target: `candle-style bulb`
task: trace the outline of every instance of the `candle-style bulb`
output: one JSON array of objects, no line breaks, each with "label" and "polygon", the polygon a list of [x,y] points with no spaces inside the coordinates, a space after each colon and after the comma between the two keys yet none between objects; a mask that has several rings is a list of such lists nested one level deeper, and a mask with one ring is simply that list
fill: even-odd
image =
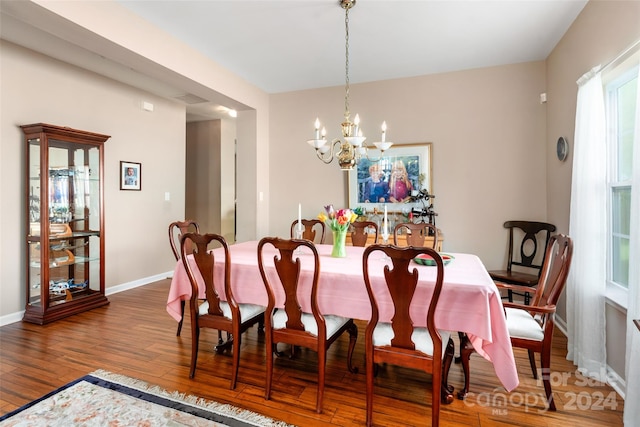
[{"label": "candle-style bulb", "polygon": [[319,133],[320,123],[318,118],[317,117],[314,126],[315,124],[315,139],[318,140],[319,138]]},{"label": "candle-style bulb", "polygon": [[381,140],[381,142],[385,142],[386,132],[387,128],[386,121],[383,121],[383,123],[381,127],[382,131]]},{"label": "candle-style bulb", "polygon": [[358,114],[356,114],[356,115],[354,118],[354,125],[353,132],[348,136],[360,136],[358,135],[359,131],[359,127],[360,119]]},{"label": "candle-style bulb", "polygon": [[326,137],[326,129],[327,128],[323,127],[321,133],[322,139],[325,139]]}]

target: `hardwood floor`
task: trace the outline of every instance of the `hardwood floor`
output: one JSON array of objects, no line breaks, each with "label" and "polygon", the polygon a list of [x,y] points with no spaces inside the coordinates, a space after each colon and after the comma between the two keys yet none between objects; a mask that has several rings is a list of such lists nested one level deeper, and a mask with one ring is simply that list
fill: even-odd
[{"label": "hardwood floor", "polygon": [[[231,404],[300,426],[330,425],[343,426],[361,426],[365,423],[364,322],[358,322],[360,334],[353,362],[361,368],[359,374],[350,374],[346,367],[348,337],[341,338],[329,349],[323,414],[315,414],[316,388],[316,354],[303,348],[296,359],[277,359],[274,368],[274,381],[271,401],[264,400],[264,337],[254,328],[244,334],[237,389],[229,390],[231,359],[228,353],[217,355],[211,350],[217,339],[217,331],[203,331],[196,373],[194,380],[188,378],[191,346],[189,318],[185,319],[182,336],[175,337],[177,323],[164,311],[170,281],[163,281],[109,296],[110,305],[42,326],[19,322],[0,328],[0,413],[4,414],[96,369],[103,369],[137,378],[173,390]],[[455,400],[452,404],[441,406],[441,426],[622,426],[623,399],[605,384],[591,384],[576,375],[575,368],[566,358],[566,338],[556,332],[552,361],[554,393],[558,409],[556,413],[544,411],[544,389],[532,377],[526,352],[516,349],[520,386],[511,393],[506,393],[495,376],[491,363],[476,354],[471,359],[472,372],[470,394],[465,401]],[[379,425],[427,426],[430,422],[430,376],[417,371],[382,365],[376,380],[374,404],[374,424]],[[464,384],[460,365],[453,365],[448,381],[458,389]]]}]

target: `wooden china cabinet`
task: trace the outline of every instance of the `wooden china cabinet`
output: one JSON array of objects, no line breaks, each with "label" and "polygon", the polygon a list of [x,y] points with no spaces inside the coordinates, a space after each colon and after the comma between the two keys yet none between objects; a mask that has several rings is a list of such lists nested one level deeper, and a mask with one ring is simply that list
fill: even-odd
[{"label": "wooden china cabinet", "polygon": [[105,294],[104,249],[103,157],[104,144],[111,136],[41,123],[20,126],[23,130],[26,146],[26,225],[26,306],[23,321],[45,324],[84,311],[109,304]]}]

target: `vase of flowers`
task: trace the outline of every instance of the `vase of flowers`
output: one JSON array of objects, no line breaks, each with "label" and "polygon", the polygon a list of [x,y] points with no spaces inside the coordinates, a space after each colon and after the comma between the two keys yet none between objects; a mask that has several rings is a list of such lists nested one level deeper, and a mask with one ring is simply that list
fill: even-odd
[{"label": "vase of flowers", "polygon": [[355,221],[358,215],[349,209],[341,209],[335,210],[332,204],[325,207],[325,212],[323,212],[318,215],[318,219],[322,221],[332,230],[333,238],[333,247],[331,255],[334,257],[346,257],[346,249],[345,244],[346,234],[351,223]]}]

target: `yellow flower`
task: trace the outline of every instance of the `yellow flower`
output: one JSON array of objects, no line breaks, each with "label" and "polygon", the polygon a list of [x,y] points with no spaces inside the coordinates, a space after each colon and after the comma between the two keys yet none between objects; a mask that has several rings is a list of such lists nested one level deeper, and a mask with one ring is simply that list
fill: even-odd
[{"label": "yellow flower", "polygon": [[325,222],[328,218],[328,216],[324,213],[320,213],[317,217],[320,221]]}]

